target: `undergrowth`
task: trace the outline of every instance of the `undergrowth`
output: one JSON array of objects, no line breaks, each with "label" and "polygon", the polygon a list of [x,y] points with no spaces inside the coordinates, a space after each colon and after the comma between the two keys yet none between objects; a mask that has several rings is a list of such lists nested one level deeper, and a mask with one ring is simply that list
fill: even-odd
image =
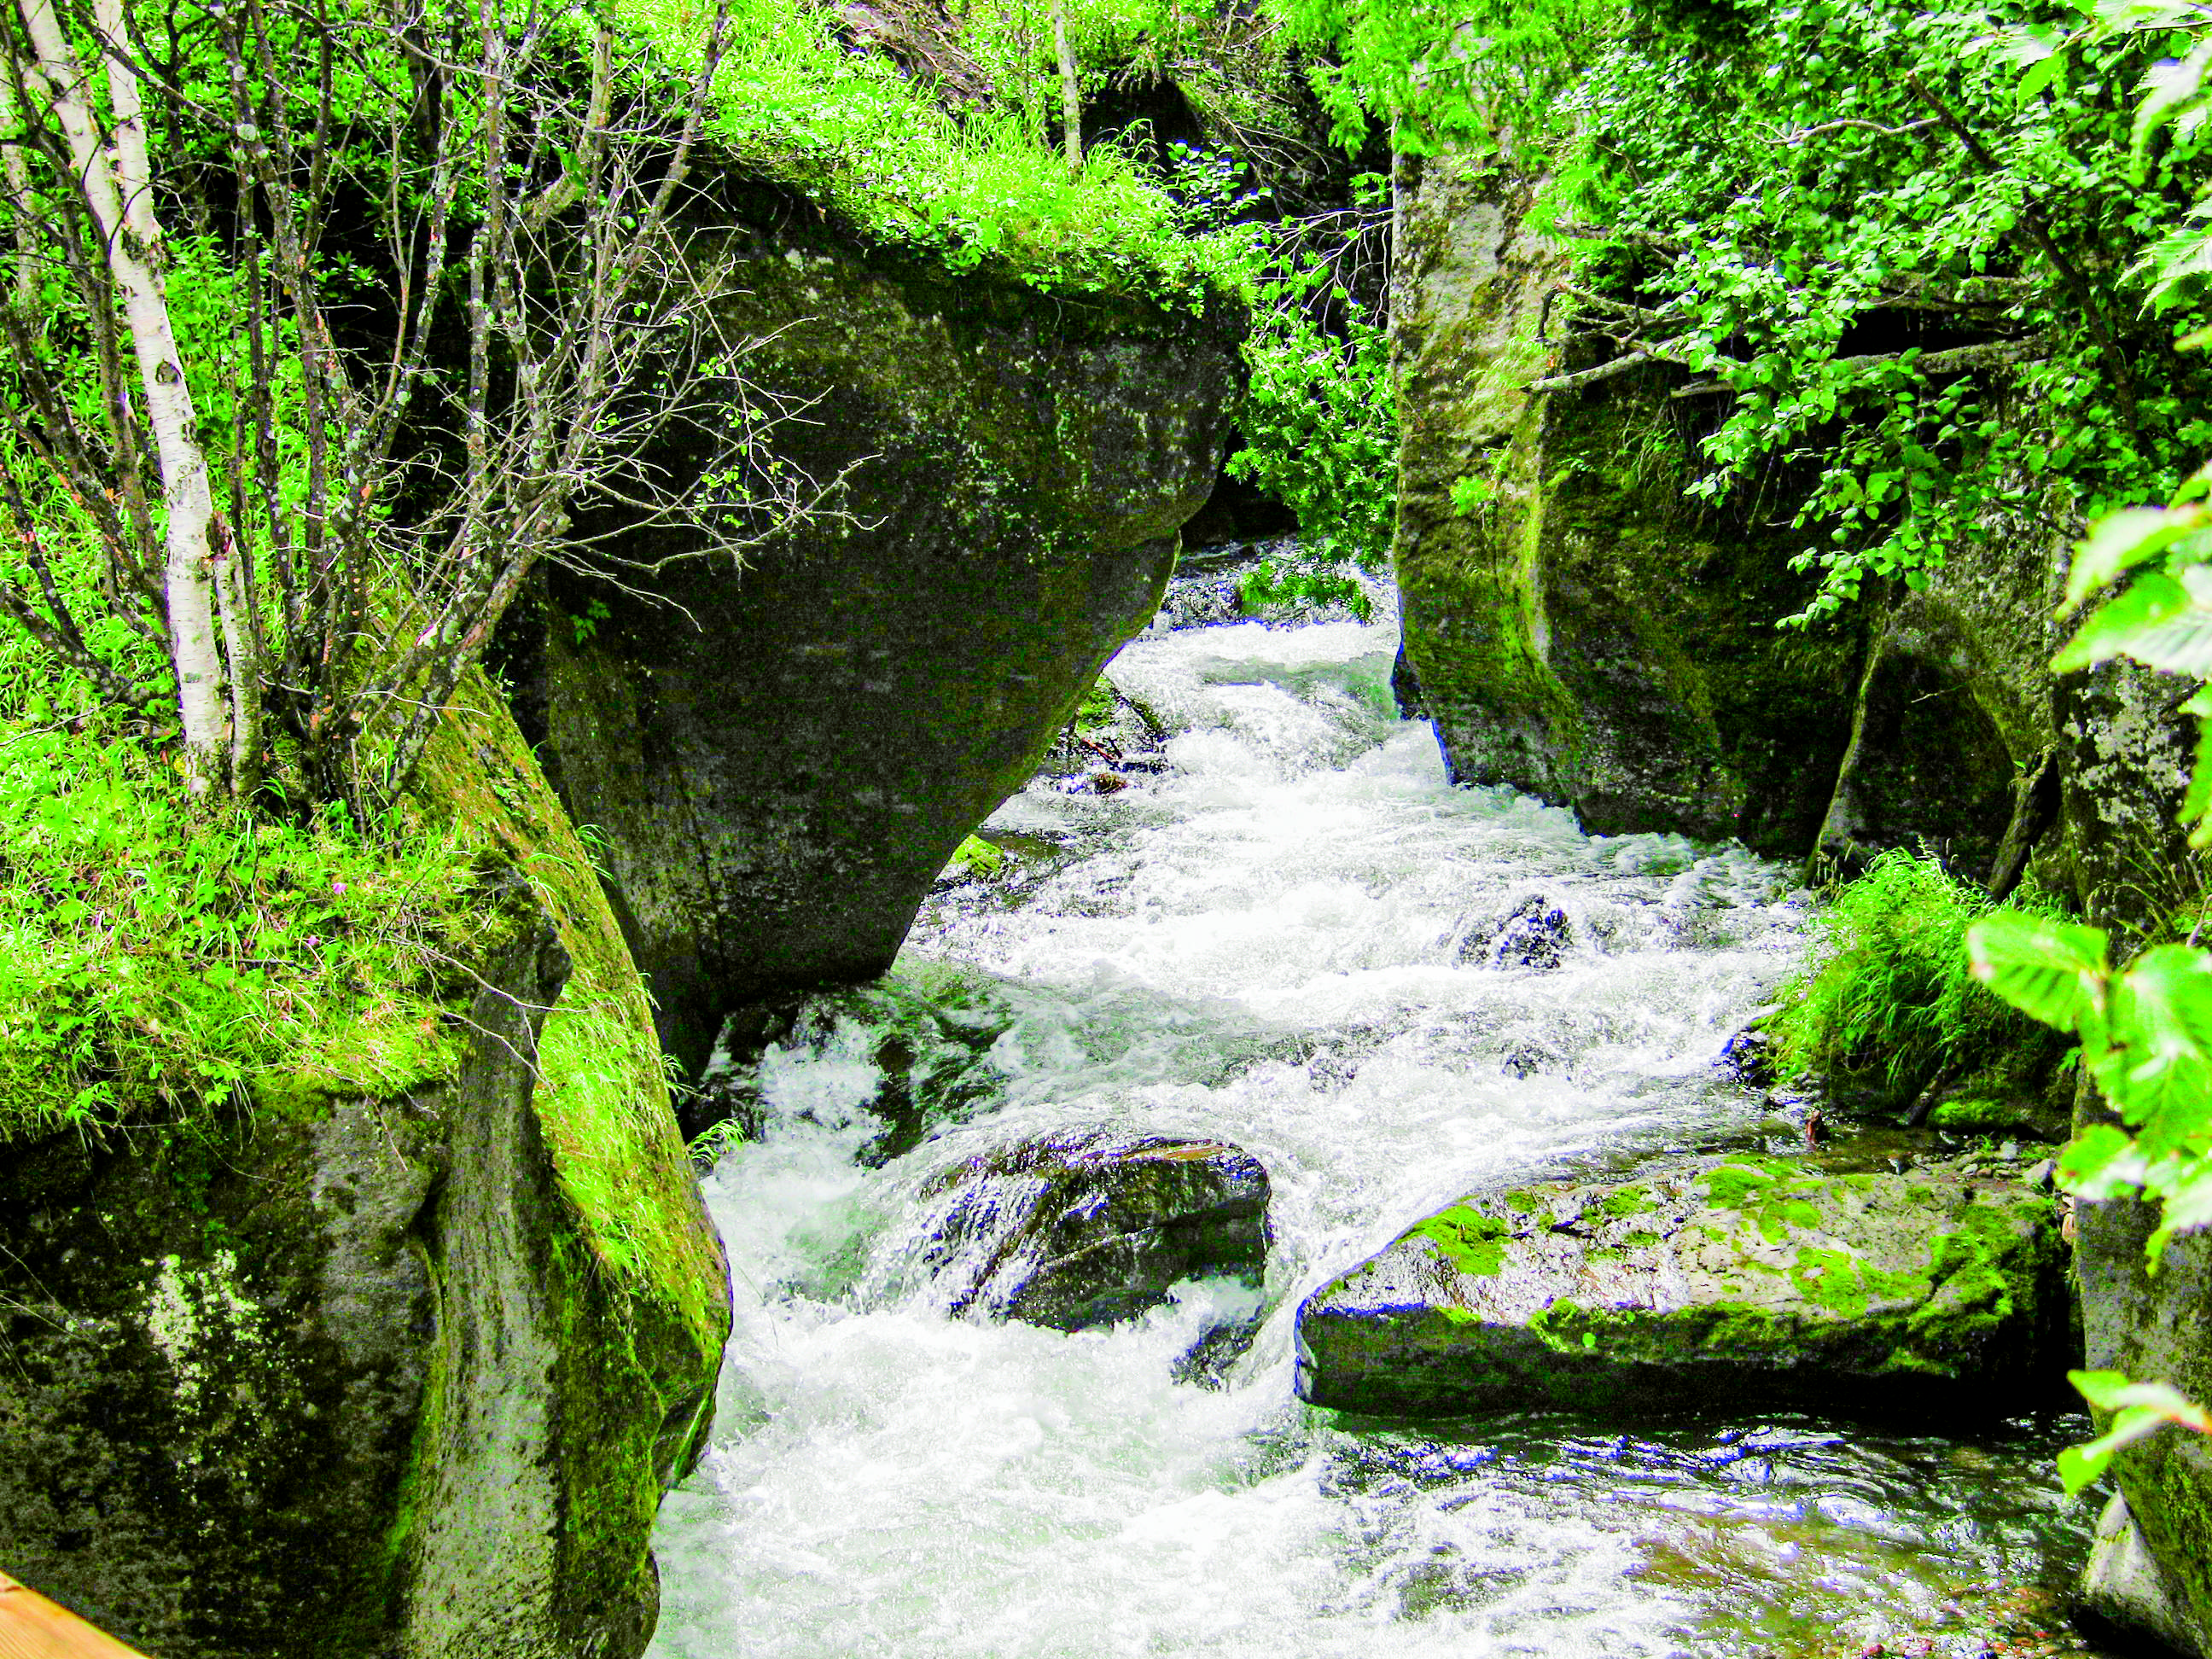
[{"label": "undergrowth", "polygon": [[[1966,931],[1994,908],[1981,888],[1951,875],[1930,854],[1894,848],[1876,857],[1859,878],[1844,886],[1821,917],[1812,963],[1782,988],[1780,1011],[1767,1021],[1778,1077],[1786,1081],[1814,1075],[1869,1078],[1893,1097],[1909,1097],[1938,1080],[1965,1078],[2000,1065],[2044,1043],[2045,1030],[1999,1000],[1972,975],[1966,951]],[[2062,902],[2029,883],[2013,897],[2014,908],[2038,915],[2063,916]]]},{"label": "undergrowth", "polygon": [[[1200,307],[1212,288],[1241,293],[1246,283],[1250,227],[1200,226],[1127,146],[1109,143],[1089,148],[1082,171],[1072,178],[1047,129],[1044,111],[1050,53],[1048,26],[1015,9],[970,8],[963,41],[993,74],[999,106],[954,115],[930,88],[881,56],[855,51],[837,36],[835,13],[799,0],[733,0],[729,51],[717,75],[710,133],[732,154],[881,241],[933,255],[957,272],[992,261],[1039,289],[1133,292],[1166,304]],[[1073,49],[1094,79],[1112,60],[1185,32],[1180,11],[1142,0],[1074,0],[1068,9]],[[623,15],[665,62],[696,63],[700,12],[686,0],[628,0]]]},{"label": "undergrowth", "polygon": [[116,1123],[190,1124],[280,1083],[282,1091],[390,1093],[444,1073],[459,1059],[457,1041],[437,1015],[441,983],[472,957],[495,916],[464,902],[477,878],[476,850],[458,835],[406,837],[362,832],[337,809],[296,818],[188,800],[173,759],[138,733],[88,714],[53,716],[72,702],[66,688],[22,694],[51,672],[26,642],[0,635],[0,1145],[71,1129],[88,1133]]}]

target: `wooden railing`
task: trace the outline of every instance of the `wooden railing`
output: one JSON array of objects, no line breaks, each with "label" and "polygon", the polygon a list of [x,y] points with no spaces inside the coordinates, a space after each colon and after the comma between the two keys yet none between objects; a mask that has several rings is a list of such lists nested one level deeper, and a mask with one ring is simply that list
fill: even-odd
[{"label": "wooden railing", "polygon": [[141,1653],[0,1571],[0,1659],[146,1659]]}]

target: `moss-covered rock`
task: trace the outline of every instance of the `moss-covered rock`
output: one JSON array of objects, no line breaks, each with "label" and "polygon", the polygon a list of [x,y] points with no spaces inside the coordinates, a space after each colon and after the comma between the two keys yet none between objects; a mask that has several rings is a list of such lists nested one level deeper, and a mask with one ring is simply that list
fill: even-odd
[{"label": "moss-covered rock", "polygon": [[1449,152],[1399,161],[1392,345],[1401,379],[1400,513],[1393,557],[1403,601],[1406,658],[1455,781],[1509,784],[1573,808],[1593,832],[1668,830],[1800,856],[1811,846],[1848,733],[1863,626],[1783,634],[1773,626],[1809,596],[1808,580],[1790,574],[1777,537],[1696,513],[1682,494],[1696,428],[1667,391],[1668,370],[1544,397],[1528,385],[1565,367],[1544,331],[1569,259],[1565,249],[1526,227],[1537,186],[1486,160]]},{"label": "moss-covered rock", "polygon": [[501,703],[480,679],[467,687],[430,753],[412,809],[437,822],[467,815],[502,851],[482,897],[503,920],[483,959],[456,966],[470,988],[447,1011],[463,1041],[455,1070],[398,1098],[340,1098],[278,1075],[213,1126],[0,1148],[0,1557],[26,1582],[166,1659],[184,1656],[628,1656],[642,1650],[658,1608],[648,1533],[661,1492],[702,1443],[727,1312],[721,1257],[677,1136],[639,981],[582,849]]},{"label": "moss-covered rock", "polygon": [[[2203,1437],[2167,1430],[2123,1451],[2116,1463],[2116,1481],[2124,1512],[2110,1514],[2086,1576],[2084,1595],[2104,1614],[2197,1655],[2212,1654],[2212,1447]],[[2186,1231],[2168,1243],[2154,1276],[2143,1250],[2158,1218],[2153,1207],[2130,1198],[2079,1206],[2076,1249],[2087,1367],[2123,1371],[2134,1380],[2166,1382],[2198,1401],[2212,1399],[2212,1234]]]},{"label": "moss-covered rock", "polygon": [[558,782],[578,821],[598,827],[672,1050],[697,1068],[725,1013],[746,999],[783,988],[865,980],[887,967],[928,887],[965,835],[1024,779],[1109,655],[1152,614],[1176,557],[1177,530],[1212,488],[1238,378],[1237,319],[1045,297],[997,277],[952,283],[941,270],[865,250],[823,229],[738,233],[726,246],[742,292],[726,308],[732,329],[762,343],[744,365],[749,377],[804,410],[774,441],[781,463],[836,489],[820,515],[750,556],[743,568],[682,538],[634,536],[617,550],[629,560],[675,560],[619,587],[558,575],[547,602],[543,718]]},{"label": "moss-covered rock", "polygon": [[1627,1183],[1559,1183],[1467,1199],[1420,1222],[1386,1250],[1310,1297],[1297,1316],[1298,1392],[1312,1403],[1365,1412],[1426,1415],[1546,1406],[1609,1413],[1790,1406],[1854,1413],[1936,1411],[1999,1415],[2027,1408],[2051,1389],[2066,1355],[2064,1256],[2050,1197],[2018,1179],[1927,1168],[1875,1174],[1824,1170],[1801,1160],[1745,1158]]}]

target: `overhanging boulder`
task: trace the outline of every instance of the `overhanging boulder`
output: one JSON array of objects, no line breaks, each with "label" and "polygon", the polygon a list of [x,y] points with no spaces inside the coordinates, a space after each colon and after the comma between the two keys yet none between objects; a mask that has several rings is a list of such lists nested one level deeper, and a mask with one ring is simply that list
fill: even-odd
[{"label": "overhanging boulder", "polygon": [[[1021,784],[1105,660],[1154,611],[1176,557],[1177,531],[1213,487],[1239,377],[1237,319],[1121,301],[1049,297],[982,274],[953,281],[941,270],[862,249],[826,229],[744,232],[731,243],[740,289],[726,320],[762,344],[747,374],[806,412],[780,430],[778,456],[817,481],[847,477],[826,513],[735,568],[726,555],[668,563],[636,593],[562,574],[550,586],[542,685],[550,765],[577,821],[598,827],[669,1048],[696,1071],[730,1009],[767,991],[866,980],[887,968],[931,883],[963,836]],[[623,555],[653,561],[696,546],[636,537]]]}]

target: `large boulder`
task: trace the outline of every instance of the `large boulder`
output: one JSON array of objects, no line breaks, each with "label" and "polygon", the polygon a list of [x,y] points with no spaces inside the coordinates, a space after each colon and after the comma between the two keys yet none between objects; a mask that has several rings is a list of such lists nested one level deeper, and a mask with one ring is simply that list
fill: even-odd
[{"label": "large boulder", "polygon": [[[2166,1430],[2122,1452],[2114,1467],[2118,1494],[2108,1506],[2083,1583],[2085,1600],[2113,1621],[2148,1632],[2190,1654],[2212,1656],[2212,1442],[2193,1434]],[[2122,1199],[2078,1206],[2076,1262],[2081,1285],[2087,1367],[2122,1371],[2133,1379],[2168,1383],[2195,1401],[2212,1400],[2212,1234],[2181,1233],[2167,1243],[2154,1274],[2144,1248],[2158,1221],[2154,1209],[2138,1200]]]},{"label": "large boulder", "polygon": [[1175,1283],[1194,1277],[1237,1277],[1256,1285],[1265,1268],[1269,1179],[1257,1158],[1223,1142],[1102,1132],[1049,1137],[994,1149],[953,1165],[929,1180],[920,1196],[933,1204],[933,1237],[918,1260],[954,1313],[974,1311],[1068,1331],[1113,1322],[1159,1304]]},{"label": "large boulder", "polygon": [[2066,1355],[2065,1257],[2051,1199],[2016,1174],[1917,1168],[1878,1173],[1827,1172],[1801,1160],[1744,1158],[1626,1183],[1565,1182],[1469,1198],[1421,1221],[1384,1251],[1309,1297],[1297,1315],[1297,1390],[1311,1403],[1362,1412],[1421,1416],[1547,1406],[1613,1413],[1789,1407],[1859,1413],[2015,1413],[2049,1394]]},{"label": "large boulder", "polygon": [[1509,785],[1571,808],[1594,833],[1666,830],[1702,837],[1735,837],[1768,854],[1802,856],[1811,848],[1851,726],[1847,688],[1859,678],[1864,623],[1804,633],[1774,627],[1810,597],[1810,579],[1790,574],[1781,539],[1685,501],[1689,441],[1664,368],[1546,396],[1530,384],[1565,368],[1545,329],[1569,256],[1528,223],[1540,182],[1514,178],[1490,159],[1449,149],[1398,161],[1391,328],[1401,384],[1400,509],[1392,558],[1402,598],[1405,665],[1455,781]]},{"label": "large boulder", "polygon": [[195,1133],[154,1129],[0,1147],[0,1560],[27,1583],[163,1659],[628,1659],[645,1648],[659,1606],[648,1536],[660,1494],[702,1445],[728,1315],[723,1261],[672,1120],[641,986],[588,861],[501,702],[481,679],[468,686],[426,761],[419,811],[488,828],[506,854],[482,896],[503,923],[449,1012],[464,1056],[451,1073],[383,1099],[331,1095],[309,1080],[263,1077],[252,1107]]},{"label": "large boulder", "polygon": [[963,838],[1025,780],[1108,657],[1153,614],[1176,556],[1178,527],[1205,501],[1217,476],[1239,375],[1237,319],[1218,301],[1201,315],[1112,298],[1046,296],[987,273],[952,280],[941,268],[866,249],[811,220],[738,233],[726,243],[738,289],[725,321],[759,343],[744,364],[750,378],[805,411],[775,435],[777,462],[818,482],[841,480],[820,515],[734,565],[672,532],[622,543],[623,557],[656,567],[605,584],[562,573],[550,584],[539,684],[550,768],[579,822],[595,825],[670,1047],[696,1072],[726,1015],[750,999],[785,988],[864,981],[887,968],[930,884]]}]

